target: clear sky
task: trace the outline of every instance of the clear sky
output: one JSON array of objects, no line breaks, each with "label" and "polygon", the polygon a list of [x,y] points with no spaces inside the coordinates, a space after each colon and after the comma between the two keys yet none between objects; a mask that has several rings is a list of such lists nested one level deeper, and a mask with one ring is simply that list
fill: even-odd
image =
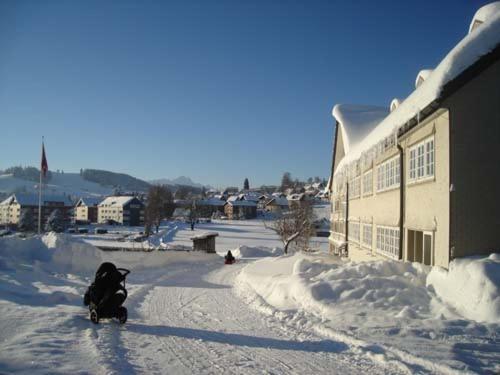
[{"label": "clear sky", "polygon": [[78,171],[82,168],[97,168],[127,173],[143,179],[170,178],[185,175],[199,182],[215,185],[241,185],[246,176],[253,185],[278,183],[284,171],[292,172],[292,177],[329,176],[334,122],[330,112],[335,103],[373,104],[387,106],[394,97],[404,98],[411,92],[418,70],[433,67],[465,35],[474,12],[489,1],[468,0],[414,1],[261,1],[186,1],[32,1],[0,1],[0,169],[15,165],[39,165],[41,136],[45,135],[50,170]]}]

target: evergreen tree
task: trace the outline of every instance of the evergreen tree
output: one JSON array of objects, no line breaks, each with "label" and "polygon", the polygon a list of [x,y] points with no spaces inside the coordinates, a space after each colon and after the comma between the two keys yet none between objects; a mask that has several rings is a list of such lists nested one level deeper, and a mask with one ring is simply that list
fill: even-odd
[{"label": "evergreen tree", "polygon": [[63,232],[65,228],[63,216],[60,210],[56,209],[51,212],[51,213],[47,220],[45,227],[45,231],[49,232],[52,231],[58,233],[59,233]]},{"label": "evergreen tree", "polygon": [[18,230],[24,232],[31,232],[35,230],[35,219],[34,214],[32,209],[25,209],[21,211],[21,213],[18,225]]},{"label": "evergreen tree", "polygon": [[284,191],[289,188],[293,186],[293,183],[291,175],[289,172],[285,172],[283,175],[281,183],[281,190]]},{"label": "evergreen tree", "polygon": [[248,178],[245,178],[243,188],[244,190],[248,190],[250,189],[249,185],[249,181]]}]

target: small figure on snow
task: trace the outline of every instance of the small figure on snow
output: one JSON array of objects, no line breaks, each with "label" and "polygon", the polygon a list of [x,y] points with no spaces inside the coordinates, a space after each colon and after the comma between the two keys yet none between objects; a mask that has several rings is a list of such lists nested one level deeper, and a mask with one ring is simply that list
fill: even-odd
[{"label": "small figure on snow", "polygon": [[191,230],[193,231],[194,230],[195,222],[194,220],[191,220]]},{"label": "small figure on snow", "polygon": [[233,264],[235,261],[235,259],[230,250],[229,250],[225,256],[224,259],[225,257],[225,264]]}]

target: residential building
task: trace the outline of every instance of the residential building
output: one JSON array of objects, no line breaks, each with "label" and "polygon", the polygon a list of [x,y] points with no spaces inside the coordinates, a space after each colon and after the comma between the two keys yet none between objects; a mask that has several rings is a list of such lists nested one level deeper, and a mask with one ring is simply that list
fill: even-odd
[{"label": "residential building", "polygon": [[[15,226],[18,224],[22,211],[31,209],[36,221],[38,217],[38,212],[39,198],[38,194],[26,193],[17,193],[10,196],[0,203],[0,225],[11,225]],[[42,199],[41,203],[42,213],[41,220],[43,228],[49,216],[55,209],[59,209],[65,221],[69,223],[72,214],[73,204],[70,198],[64,195],[42,194]]]},{"label": "residential building", "polygon": [[197,214],[201,217],[211,217],[214,213],[218,212],[222,214],[224,213],[224,206],[226,203],[226,201],[220,199],[214,198],[207,199],[203,199],[196,202],[196,208]]},{"label": "residential building", "polygon": [[136,197],[132,196],[110,196],[103,200],[98,206],[98,223],[106,223],[112,220],[112,221],[129,226],[140,226],[144,225],[144,203]]},{"label": "residential building", "polygon": [[251,219],[257,217],[257,203],[253,201],[241,200],[234,200],[232,201],[227,201],[224,207],[224,212],[226,216],[230,219]]},{"label": "residential building", "polygon": [[289,207],[292,209],[301,207],[304,203],[309,201],[309,197],[304,193],[290,193],[286,198],[289,204]]},{"label": "residential building", "polygon": [[267,212],[277,213],[278,214],[288,210],[289,208],[289,203],[287,199],[283,197],[273,197],[266,203],[264,207]]},{"label": "residential building", "polygon": [[329,186],[332,206],[330,244],[331,251],[335,253],[347,252],[349,257],[356,260],[383,258],[397,259],[447,267],[454,258],[473,255],[487,254],[500,247],[500,237],[497,232],[500,219],[498,188],[500,181],[500,154],[497,150],[500,139],[500,29],[500,1],[480,9],[475,15],[467,34],[433,70],[425,69],[417,75],[414,92],[404,100],[393,100],[387,115],[381,111],[371,119],[367,109],[336,105],[333,110],[336,125],[331,177]]},{"label": "residential building", "polygon": [[74,214],[74,218],[76,223],[84,222],[91,223],[98,223],[98,206],[102,199],[103,198],[89,197],[84,198],[80,198],[75,206]]}]

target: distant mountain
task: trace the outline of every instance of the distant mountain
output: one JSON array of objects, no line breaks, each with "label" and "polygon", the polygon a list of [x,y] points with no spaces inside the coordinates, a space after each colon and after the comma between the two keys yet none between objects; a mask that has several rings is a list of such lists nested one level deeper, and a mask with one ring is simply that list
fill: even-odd
[{"label": "distant mountain", "polygon": [[200,189],[204,186],[210,188],[210,186],[209,185],[205,185],[198,183],[192,181],[191,178],[185,176],[181,176],[174,179],[166,179],[166,178],[147,181],[152,184],[172,185],[185,186],[200,188]]}]

